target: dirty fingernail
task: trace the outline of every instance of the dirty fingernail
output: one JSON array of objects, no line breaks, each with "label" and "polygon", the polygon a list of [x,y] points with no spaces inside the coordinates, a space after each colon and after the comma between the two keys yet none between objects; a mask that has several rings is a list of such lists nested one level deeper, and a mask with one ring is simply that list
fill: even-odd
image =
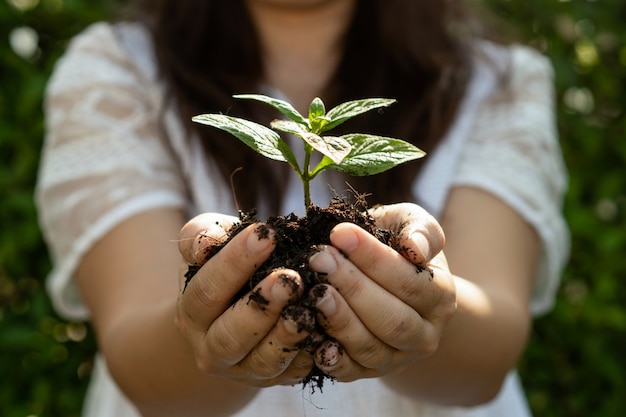
[{"label": "dirty fingernail", "polygon": [[300,327],[297,322],[291,319],[287,319],[285,320],[284,321],[284,326],[287,331],[292,334],[296,334],[299,333],[299,327]]},{"label": "dirty fingernail", "polygon": [[250,252],[255,253],[263,252],[266,249],[272,244],[272,240],[273,232],[267,225],[263,224],[258,224],[255,229],[254,232],[250,233],[247,239],[247,248]]},{"label": "dirty fingernail", "polygon": [[325,367],[331,367],[337,364],[338,360],[338,357],[333,353],[328,353],[323,356],[322,361],[322,365]]},{"label": "dirty fingernail", "polygon": [[335,342],[327,341],[320,347],[317,353],[317,360],[319,364],[323,367],[331,367],[337,364],[339,359],[339,349]]},{"label": "dirty fingernail", "polygon": [[211,244],[208,238],[210,236],[208,231],[205,230],[198,233],[197,237],[193,240],[192,249],[192,258],[194,264],[198,265],[202,265],[207,260],[210,249]]},{"label": "dirty fingernail", "polygon": [[289,300],[294,294],[296,294],[300,286],[298,281],[293,277],[283,272],[276,280],[273,285],[271,291],[272,296],[275,301],[281,302],[285,302]]},{"label": "dirty fingernail", "polygon": [[329,274],[334,272],[337,268],[337,264],[335,259],[333,255],[326,250],[322,249],[311,256],[309,260],[309,265],[311,269],[317,272]]},{"label": "dirty fingernail", "polygon": [[290,306],[285,309],[282,314],[284,327],[290,334],[298,334],[303,332],[310,333],[314,330],[315,321],[312,313],[310,310],[294,306]]}]

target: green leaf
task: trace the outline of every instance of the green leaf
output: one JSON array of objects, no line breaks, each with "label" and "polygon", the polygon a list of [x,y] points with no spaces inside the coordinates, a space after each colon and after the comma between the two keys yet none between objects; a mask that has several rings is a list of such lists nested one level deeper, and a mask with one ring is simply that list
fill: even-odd
[{"label": "green leaf", "polygon": [[272,128],[278,130],[282,132],[299,136],[302,132],[308,132],[301,125],[293,121],[289,120],[276,119],[271,122],[270,125]]},{"label": "green leaf", "polygon": [[288,163],[295,169],[299,171],[299,167],[295,157],[291,150],[278,133],[262,125],[243,119],[225,115],[217,114],[203,114],[192,118],[193,121],[220,129],[232,134],[255,151],[268,158]]},{"label": "green leaf", "polygon": [[346,157],[350,152],[352,148],[349,142],[342,137],[324,136],[323,137],[309,132],[306,132],[302,137],[306,142],[319,152],[330,158],[334,163],[339,164],[343,162]]},{"label": "green leaf", "polygon": [[425,152],[413,145],[403,140],[366,134],[351,134],[342,136],[352,145],[352,150],[348,156],[344,159],[340,165],[332,166],[332,168],[347,174],[357,176],[364,176],[377,174],[385,171],[403,163],[420,158],[425,156]]},{"label": "green leaf", "polygon": [[319,134],[329,129],[324,128],[328,123],[330,121],[327,117],[323,116],[310,120],[311,130],[314,134],[315,133]]},{"label": "green leaf", "polygon": [[339,164],[350,152],[352,147],[348,141],[341,137],[325,136],[320,136],[305,129],[300,125],[291,121],[285,120],[274,120],[271,124],[272,128],[291,134],[298,136],[311,146],[315,150],[330,158],[334,163]]},{"label": "green leaf", "polygon": [[310,130],[314,133],[320,133],[324,131],[324,127],[330,120],[325,116],[326,112],[325,106],[322,100],[317,96],[311,103],[309,110],[309,122]]},{"label": "green leaf", "polygon": [[387,107],[396,102],[394,99],[372,98],[367,99],[363,99],[351,101],[340,104],[329,111],[326,116],[330,121],[323,127],[323,131],[329,130],[358,115],[377,108]]},{"label": "green leaf", "polygon": [[291,104],[283,100],[276,99],[268,96],[255,94],[239,94],[232,97],[239,99],[247,99],[259,101],[270,105],[283,114],[288,117],[295,122],[304,126],[309,127],[308,119],[304,118]]},{"label": "green leaf", "polygon": [[318,97],[316,97],[311,103],[310,107],[309,108],[309,121],[325,116],[326,113],[325,106],[322,100]]}]

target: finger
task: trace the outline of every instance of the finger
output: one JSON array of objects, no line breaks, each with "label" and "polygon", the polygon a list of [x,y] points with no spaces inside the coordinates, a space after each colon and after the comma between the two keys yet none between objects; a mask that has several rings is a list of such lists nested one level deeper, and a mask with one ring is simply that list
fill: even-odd
[{"label": "finger", "polygon": [[[341,223],[333,228],[330,237],[332,245],[340,251],[365,275],[393,294],[402,299],[420,290],[417,286],[425,285],[430,279],[416,281],[416,273],[422,269],[415,266],[394,250],[381,242],[374,236],[363,229],[351,223]],[[324,257],[330,263],[325,268],[337,268],[330,264],[336,256],[330,257]],[[418,277],[423,278],[423,274]]]},{"label": "finger", "polygon": [[[259,380],[269,380],[278,377],[282,383],[297,382],[307,375],[308,370],[303,368],[302,355],[299,359],[299,363],[292,364],[298,355],[302,352],[299,346],[313,331],[315,326],[315,318],[313,312],[307,308],[296,306],[289,306],[285,310],[278,321],[268,334],[250,352],[237,366],[247,378],[251,378]],[[301,378],[294,382],[293,378]],[[312,364],[312,359],[307,363]]]},{"label": "finger", "polygon": [[285,385],[294,385],[303,381],[311,372],[314,366],[314,360],[312,354],[301,350],[299,350],[295,358],[294,358],[289,366],[282,375],[280,384]]},{"label": "finger", "polygon": [[422,302],[424,311],[423,316],[433,323],[445,322],[450,319],[457,309],[457,302],[456,297],[457,291],[454,278],[450,271],[444,252],[440,252],[427,264],[428,272],[432,277],[432,281],[437,283],[435,286],[430,286],[433,293],[429,296],[426,290],[424,298],[432,301],[428,305],[425,300]]},{"label": "finger", "polygon": [[[336,289],[329,285],[320,285],[310,293],[316,297],[313,302],[319,312],[318,321],[327,333],[344,347],[348,355],[365,368],[378,369],[386,367],[392,363],[396,348],[380,340],[366,325]],[[332,362],[327,362],[325,366],[332,366]]]},{"label": "finger", "polygon": [[193,278],[179,296],[179,313],[183,315],[180,321],[189,325],[193,325],[195,329],[204,332],[210,327],[214,320],[224,312],[230,305],[235,295],[244,287],[259,265],[268,258],[275,245],[272,231],[263,224],[252,224],[238,234],[208,262],[198,270]]},{"label": "finger", "polygon": [[368,211],[376,221],[378,227],[389,230],[397,234],[392,246],[407,259],[414,264],[424,263],[431,259],[442,250],[445,244],[445,236],[441,227],[434,217],[418,205],[410,203],[400,203],[396,204],[379,206]]},{"label": "finger", "polygon": [[[215,373],[228,368],[233,367],[241,362],[269,335],[274,331],[285,346],[291,347],[307,335],[302,331],[293,331],[286,319],[277,325],[284,308],[294,299],[300,296],[302,292],[302,284],[300,276],[293,270],[284,269],[274,271],[258,284],[250,293],[239,300],[220,315],[212,324],[205,333],[196,332],[195,344],[198,350],[197,355],[204,362],[199,365],[206,373]],[[253,371],[243,369],[247,376],[254,375]],[[231,374],[235,376],[243,372],[236,371]],[[276,346],[280,349],[284,348],[283,344]]]},{"label": "finger", "polygon": [[[445,316],[456,304],[456,290],[442,251],[435,258],[437,262],[431,262],[423,266],[410,263],[395,251],[382,243],[372,235],[356,225],[348,223],[342,223],[335,227],[330,236],[332,245],[340,250],[362,273],[381,286],[415,310],[423,317],[427,319],[438,316]],[[334,259],[342,260],[334,255]]]},{"label": "finger", "polygon": [[[363,331],[365,329],[387,346],[401,350],[425,350],[424,355],[430,351],[429,341],[437,336],[432,325],[421,317],[416,306],[408,304],[371,279],[335,248],[327,246],[311,257],[310,265],[313,270],[326,273],[327,280],[341,294],[338,298],[331,287],[324,295],[333,297],[328,304],[322,297],[315,304],[328,322],[320,321],[327,333],[336,338],[347,346],[350,340],[359,342],[353,344],[363,352],[350,352],[351,356],[360,363],[366,363],[372,351],[384,354],[381,346],[368,344],[369,336]],[[415,267],[402,258],[403,263],[410,269],[402,273],[411,277],[394,276],[394,280],[416,280]],[[409,301],[417,303],[413,298]]]},{"label": "finger", "polygon": [[342,345],[333,340],[329,340],[322,343],[315,353],[314,359],[317,367],[325,374],[340,382],[350,382],[362,378],[368,378],[377,376],[381,373],[374,369],[370,369],[363,366],[352,358],[348,352],[344,349]]},{"label": "finger", "polygon": [[257,387],[269,387],[279,385],[288,385],[292,386],[303,382],[310,373],[314,366],[313,354],[302,351],[297,351],[296,355],[291,361],[286,369],[280,374],[272,378],[266,379],[247,377],[241,378],[240,381],[245,384]]},{"label": "finger", "polygon": [[193,265],[203,265],[210,258],[211,252],[211,248],[224,242],[228,237],[228,232],[232,229],[234,225],[239,223],[239,219],[232,216],[215,213],[203,213],[193,218],[187,222],[179,232],[178,246],[180,252],[187,263]]}]

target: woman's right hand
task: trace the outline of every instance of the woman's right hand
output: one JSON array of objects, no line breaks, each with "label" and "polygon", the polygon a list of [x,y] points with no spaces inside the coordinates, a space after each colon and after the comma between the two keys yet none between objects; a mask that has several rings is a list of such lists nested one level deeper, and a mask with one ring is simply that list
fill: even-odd
[{"label": "woman's right hand", "polygon": [[[288,269],[273,270],[249,293],[232,304],[237,293],[248,284],[248,280],[260,265],[268,258],[275,245],[273,232],[263,223],[252,224],[239,233],[216,254],[209,258],[207,249],[212,245],[226,240],[229,231],[238,220],[234,217],[215,213],[204,213],[190,220],[180,231],[178,245],[184,261],[179,274],[180,291],[175,324],[191,345],[199,368],[207,374],[230,378],[253,386],[292,385],[299,382],[309,373],[313,366],[311,354],[299,349],[298,345],[308,337],[314,326],[314,318],[309,310],[293,306],[286,308],[290,301],[300,296],[302,292],[302,282],[298,273]],[[191,264],[200,268],[190,281],[184,276]]]}]

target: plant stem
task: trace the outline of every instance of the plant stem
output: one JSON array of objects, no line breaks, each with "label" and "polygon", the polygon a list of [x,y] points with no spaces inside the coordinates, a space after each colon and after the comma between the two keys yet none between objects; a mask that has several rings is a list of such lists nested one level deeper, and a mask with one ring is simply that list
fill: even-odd
[{"label": "plant stem", "polygon": [[304,197],[305,209],[308,208],[311,203],[310,192],[310,180],[311,182],[310,173],[310,161],[311,157],[312,149],[309,145],[305,145],[305,157],[301,180],[302,180],[303,184],[304,192]]}]

